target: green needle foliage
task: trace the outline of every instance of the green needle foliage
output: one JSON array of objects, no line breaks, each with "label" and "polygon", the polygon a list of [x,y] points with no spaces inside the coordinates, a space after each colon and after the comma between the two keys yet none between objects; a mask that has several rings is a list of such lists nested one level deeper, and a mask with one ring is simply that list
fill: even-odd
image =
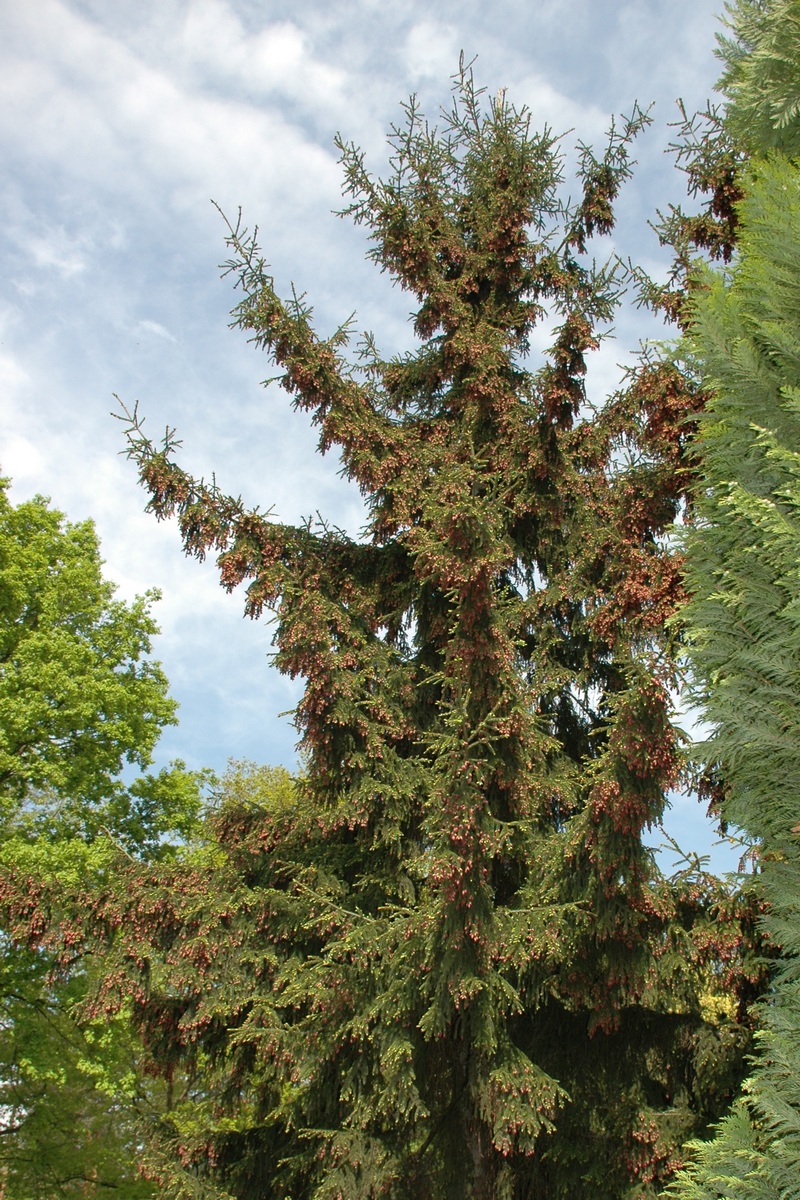
[{"label": "green needle foliage", "polygon": [[[645,362],[622,393],[593,408],[583,387],[587,359],[613,315],[619,294],[615,270],[592,264],[590,238],[612,231],[614,199],[630,171],[629,144],[647,119],[639,112],[614,130],[601,157],[582,147],[576,204],[563,203],[559,145],[500,95],[487,104],[463,68],[440,130],[428,126],[412,103],[392,137],[393,168],[387,181],[372,178],[357,147],[340,142],[351,216],[370,232],[373,259],[415,300],[416,351],[383,361],[370,335],[350,354],[348,326],[323,340],[303,299],[280,300],[253,235],[230,229],[231,271],[242,293],[234,320],[279,366],[283,385],[319,428],[321,450],[335,449],[368,508],[361,540],[324,525],[285,526],[185,473],[174,460],[174,439],[152,446],[133,417],[129,444],[157,517],[177,516],[188,554],[216,553],[224,587],[246,586],[246,612],[276,609],[277,666],[306,684],[296,717],[308,770],[299,783],[240,769],[225,784],[206,844],[180,864],[123,864],[61,934],[103,948],[105,980],[96,1011],[129,1011],[157,1073],[181,1086],[148,1141],[148,1167],[164,1195],[322,1200],[652,1197],[674,1168],[682,1141],[720,1117],[738,1084],[749,1039],[745,1008],[759,988],[751,901],[693,873],[668,886],[642,841],[682,771],[679,737],[670,720],[670,690],[676,685],[675,648],[667,623],[684,594],[667,534],[692,479],[687,437],[700,400],[672,367]],[[54,898],[44,885],[18,920],[50,928]],[[531,337],[546,317],[556,326],[548,352],[533,357]]]},{"label": "green needle foliage", "polygon": [[[456,945],[442,965],[428,956],[430,901],[410,871],[403,900],[378,891],[374,848],[366,850],[340,809],[335,831],[305,787],[284,772],[237,763],[223,780],[205,844],[180,864],[142,870],[120,865],[121,878],[93,897],[80,934],[103,946],[105,978],[92,1009],[99,1015],[128,1010],[147,1050],[150,1069],[170,1082],[173,1103],[150,1120],[141,1163],[161,1195],[219,1200],[224,1197],[456,1196],[465,1192],[476,1169],[458,1124],[464,1033],[457,1020],[468,1006],[461,998],[455,1021],[431,1027],[437,999],[459,967]],[[583,981],[572,980],[567,1002],[559,994],[559,967],[590,969],[577,926],[548,904],[501,912],[504,1063],[493,1063],[487,1106],[498,1174],[492,1195],[568,1195],[569,1189],[590,1185],[597,1196],[653,1196],[683,1140],[717,1118],[739,1086],[749,1035],[739,1019],[761,978],[752,956],[753,906],[691,873],[656,895],[668,913],[637,1000],[618,1004],[613,1025],[597,1029],[591,1002],[572,999]],[[607,986],[600,965],[591,982]],[[46,910],[47,896],[38,896],[37,915]],[[368,896],[362,880],[372,865]]]}]

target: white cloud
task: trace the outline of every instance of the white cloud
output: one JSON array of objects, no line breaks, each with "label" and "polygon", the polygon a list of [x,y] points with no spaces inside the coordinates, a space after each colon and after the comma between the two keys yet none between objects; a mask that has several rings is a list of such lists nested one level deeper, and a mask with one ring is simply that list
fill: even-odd
[{"label": "white cloud", "polygon": [[609,114],[593,104],[579,103],[558,90],[543,75],[531,73],[518,80],[513,87],[508,89],[509,99],[518,107],[524,105],[531,111],[532,128],[540,130],[547,126],[556,137],[574,130],[574,137],[566,140],[566,146],[571,146],[573,139],[590,143],[601,140],[609,124]]},{"label": "white cloud", "polygon": [[[25,367],[12,356],[4,353],[0,358],[0,391],[6,404],[10,403],[15,394],[29,382],[29,374]],[[2,319],[3,327],[9,322],[8,309],[6,309]]]},{"label": "white cloud", "polygon": [[13,434],[4,440],[2,461],[0,461],[0,468],[4,474],[10,476],[16,483],[24,488],[26,481],[40,478],[43,472],[45,464],[44,458],[37,446],[28,438]]},{"label": "white cloud", "polygon": [[440,83],[452,76],[457,69],[461,47],[458,43],[458,36],[454,26],[429,19],[425,19],[412,26],[407,35],[404,48],[404,58],[406,67],[412,80],[433,79]]},{"label": "white cloud", "polygon": [[138,322],[137,328],[173,343],[177,342],[176,337],[160,323],[149,319],[145,319]]},{"label": "white cloud", "polygon": [[[273,195],[300,208],[321,194],[330,202],[338,197],[339,179],[332,154],[319,149],[297,125],[290,124],[278,107],[266,108],[171,77],[165,65],[152,66],[135,55],[123,44],[54,0],[42,0],[34,12],[21,7],[15,18],[24,48],[22,59],[0,76],[0,132],[23,156],[34,155],[85,184],[93,180],[110,192],[136,200],[163,195],[183,209],[190,202],[206,204],[210,194],[227,201],[233,181],[238,193]],[[257,62],[266,59],[280,66],[284,82],[290,80],[297,95],[316,94],[319,101],[331,93],[337,72],[296,69],[303,42],[287,27],[279,27],[274,48],[264,34],[260,44],[248,47],[247,66],[255,78]],[[300,176],[306,184],[301,195],[293,182]],[[209,10],[225,12],[225,6],[209,4]]]},{"label": "white cloud", "polygon": [[303,108],[327,114],[344,112],[350,101],[347,75],[341,68],[316,59],[310,49],[308,35],[290,20],[271,22],[255,34],[248,34],[230,5],[219,0],[195,0],[187,6],[185,18],[173,45],[184,69],[196,83],[223,82],[236,92],[265,97],[278,94],[288,98]]},{"label": "white cloud", "polygon": [[86,270],[86,258],[78,243],[70,239],[62,229],[53,231],[50,235],[32,237],[27,243],[27,247],[37,268],[52,268],[66,278]]}]

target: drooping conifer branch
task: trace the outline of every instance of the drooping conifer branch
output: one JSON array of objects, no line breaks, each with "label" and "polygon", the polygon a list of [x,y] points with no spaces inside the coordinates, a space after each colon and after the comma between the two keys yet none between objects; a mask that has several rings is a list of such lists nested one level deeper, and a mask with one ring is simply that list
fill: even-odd
[{"label": "drooping conifer branch", "polygon": [[[118,939],[121,991],[134,980],[137,1022],[162,1069],[211,1064],[218,1115],[183,1147],[187,1162],[242,1198],[282,1188],[295,1197],[502,1197],[651,1194],[676,1161],[675,1096],[687,1129],[708,1119],[693,1097],[701,1042],[718,1028],[703,1015],[696,979],[725,940],[710,933],[721,893],[671,889],[659,878],[645,840],[681,770],[680,746],[669,708],[677,667],[668,620],[681,600],[679,566],[664,534],[688,491],[691,462],[681,424],[700,404],[697,391],[653,367],[604,404],[586,402],[586,364],[619,300],[619,270],[589,261],[590,237],[613,229],[613,203],[631,168],[630,143],[648,119],[638,111],[612,133],[603,154],[583,148],[576,205],[561,200],[563,166],[556,140],[500,95],[487,102],[463,62],[439,129],[426,124],[413,100],[391,138],[394,165],[388,181],[373,180],[358,149],[340,140],[350,215],[370,229],[373,257],[413,299],[417,349],[385,362],[370,335],[352,362],[347,355],[349,323],[322,339],[303,298],[281,301],[252,235],[238,223],[229,229],[229,264],[243,295],[233,317],[278,368],[283,386],[320,427],[321,449],[336,448],[368,506],[363,542],[322,526],[285,526],[181,471],[171,435],[156,449],[131,414],[128,442],[158,517],[177,516],[188,554],[217,553],[224,586],[248,585],[247,611],[275,608],[276,665],[306,682],[296,716],[308,770],[292,804],[251,811],[230,804],[215,828],[223,863],[212,899],[202,872],[170,881],[143,876],[99,903]],[[531,334],[546,316],[557,326],[551,348],[534,359]],[[737,1073],[748,1030],[740,1023],[720,1057]],[[136,959],[126,931],[127,914],[147,946]]]}]

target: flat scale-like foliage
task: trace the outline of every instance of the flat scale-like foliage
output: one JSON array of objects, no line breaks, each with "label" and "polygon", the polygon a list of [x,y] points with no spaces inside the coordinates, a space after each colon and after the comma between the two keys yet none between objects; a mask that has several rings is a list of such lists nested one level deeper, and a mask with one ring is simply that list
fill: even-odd
[{"label": "flat scale-like foliage", "polygon": [[703,489],[698,500],[698,524],[688,540],[688,579],[694,595],[688,613],[698,695],[713,730],[706,754],[722,764],[728,786],[721,812],[759,841],[759,884],[768,905],[763,924],[775,952],[774,975],[767,999],[761,1008],[758,1053],[742,1100],[711,1142],[696,1144],[694,1165],[677,1182],[674,1194],[697,1200],[744,1197],[762,1200],[796,1200],[800,1195],[800,909],[798,640],[800,459],[797,450],[800,427],[800,174],[796,157],[800,124],[796,99],[800,65],[800,6],[796,3],[754,3],[744,0],[730,8],[734,39],[721,43],[726,69],[720,84],[728,99],[725,124],[752,157],[742,177],[737,260],[728,275],[704,276],[694,305],[690,348],[714,395],[702,426]]}]

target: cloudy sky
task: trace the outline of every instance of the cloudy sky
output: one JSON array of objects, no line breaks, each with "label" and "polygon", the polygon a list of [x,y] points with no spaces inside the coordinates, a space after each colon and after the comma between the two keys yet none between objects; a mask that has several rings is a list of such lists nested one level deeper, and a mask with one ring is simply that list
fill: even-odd
[{"label": "cloudy sky", "polygon": [[[386,161],[385,132],[400,116],[399,104],[414,91],[431,117],[446,103],[460,51],[473,58],[478,83],[532,109],[534,122],[564,133],[567,156],[578,139],[600,144],[610,116],[654,101],[654,124],[638,144],[638,173],[622,199],[613,249],[661,272],[665,263],[647,223],[658,207],[683,198],[682,181],[665,152],[679,96],[691,111],[706,104],[718,72],[713,50],[719,4],[710,0],[442,0],[295,0],[0,0],[0,468],[12,478],[15,501],[42,492],[73,519],[94,518],[109,573],[126,598],[154,586],[162,591],[158,650],[181,706],[181,726],[164,735],[160,756],[221,768],[229,756],[293,765],[295,732],[286,716],[299,691],[269,666],[270,628],[242,620],[240,598],[222,593],[212,566],[184,560],[175,529],[146,516],[132,466],[121,456],[122,428],[109,416],[115,392],[129,405],[138,399],[152,437],[173,425],[183,440],[182,464],[290,522],[318,511],[356,533],[360,525],[360,500],[337,475],[337,462],[315,454],[316,437],[279,388],[259,386],[271,368],[227,321],[235,297],[217,267],[225,255],[223,222],[211,202],[257,226],[279,288],[307,291],[321,332],[330,332],[355,310],[359,329],[373,329],[384,355],[410,346],[409,303],[365,258],[364,232],[333,215],[341,200],[335,132],[359,143],[377,172]],[[660,335],[631,305],[592,366],[590,385],[597,395],[609,389],[641,339]],[[687,846],[706,849],[711,839],[696,805],[676,799],[668,828]]]}]

